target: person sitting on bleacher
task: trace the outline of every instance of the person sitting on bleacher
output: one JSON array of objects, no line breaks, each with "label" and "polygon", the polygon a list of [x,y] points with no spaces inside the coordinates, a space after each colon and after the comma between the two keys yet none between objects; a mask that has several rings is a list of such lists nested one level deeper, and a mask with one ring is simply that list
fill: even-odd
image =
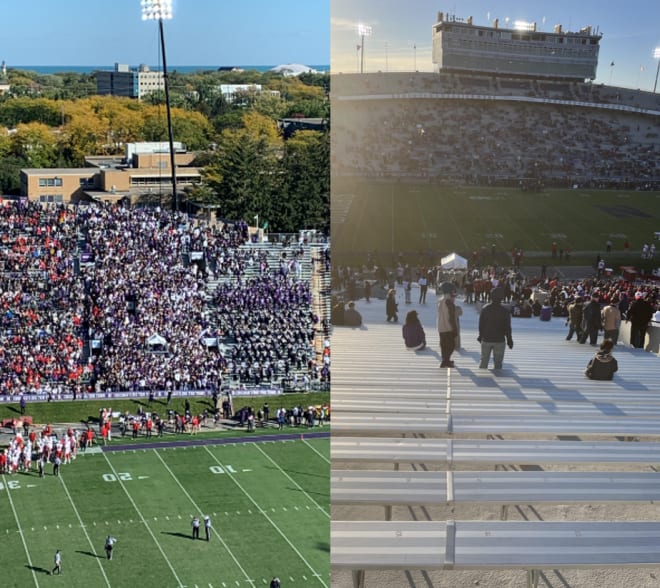
[{"label": "person sitting on bleacher", "polygon": [[422,326],[417,313],[414,309],[407,313],[405,323],[402,328],[402,333],[405,345],[408,350],[419,351],[423,350],[426,345],[425,333]]},{"label": "person sitting on bleacher", "polygon": [[612,339],[605,339],[600,343],[600,348],[595,355],[589,362],[585,374],[589,379],[598,380],[612,380],[614,374],[618,369],[618,365],[617,360],[610,354],[614,345]]},{"label": "person sitting on bleacher", "polygon": [[352,301],[348,303],[348,308],[344,312],[344,325],[352,327],[357,327],[361,326],[362,322],[362,318],[359,312],[355,308],[355,303]]},{"label": "person sitting on bleacher", "polygon": [[548,299],[545,299],[542,305],[539,313],[539,317],[541,321],[550,321],[552,316],[552,307]]}]

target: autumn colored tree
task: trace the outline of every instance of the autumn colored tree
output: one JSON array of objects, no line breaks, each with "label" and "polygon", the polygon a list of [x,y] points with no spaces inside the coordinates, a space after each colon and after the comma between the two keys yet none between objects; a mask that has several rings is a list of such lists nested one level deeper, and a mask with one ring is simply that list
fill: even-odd
[{"label": "autumn colored tree", "polygon": [[27,124],[19,124],[10,139],[11,149],[11,154],[25,161],[25,166],[32,168],[43,168],[54,167],[58,161],[58,154],[56,146],[56,139],[50,128],[43,123],[32,122]]}]

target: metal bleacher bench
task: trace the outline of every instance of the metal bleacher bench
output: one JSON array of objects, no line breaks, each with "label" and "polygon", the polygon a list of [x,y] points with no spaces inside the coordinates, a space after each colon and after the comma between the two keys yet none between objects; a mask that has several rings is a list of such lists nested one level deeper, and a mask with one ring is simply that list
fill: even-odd
[{"label": "metal bleacher bench", "polygon": [[557,414],[593,416],[660,416],[660,404],[648,405],[638,403],[618,402],[557,402],[552,400],[536,401],[518,401],[504,402],[500,400],[492,401],[476,401],[439,398],[435,399],[410,397],[397,399],[382,398],[377,401],[371,399],[347,398],[333,393],[332,411],[342,411],[354,413],[384,413],[451,414],[458,415],[475,414],[494,415],[499,414],[546,415]]},{"label": "metal bleacher bench", "polygon": [[508,440],[488,440],[420,438],[346,437],[332,436],[331,441],[331,453],[333,462],[391,463],[396,467],[402,463],[443,464],[450,470],[457,465],[495,466],[505,464],[529,465],[552,464],[573,464],[586,463],[651,465],[660,464],[660,444],[651,442],[628,443],[617,441]]},{"label": "metal bleacher bench", "polygon": [[644,404],[650,406],[660,406],[660,393],[652,391],[626,391],[624,395],[621,391],[597,390],[562,390],[524,389],[513,387],[504,389],[474,388],[458,389],[454,387],[446,390],[424,386],[415,387],[402,393],[400,387],[380,387],[376,388],[339,386],[333,383],[333,404],[336,400],[349,401],[369,401],[376,403],[383,401],[398,401],[402,402],[407,400],[440,402],[449,399],[455,402],[485,402],[489,403],[528,402],[550,402],[583,404],[587,403],[600,404]]},{"label": "metal bleacher bench", "polygon": [[660,566],[660,522],[508,521],[331,521],[331,566],[336,569],[348,569],[352,571],[354,588],[365,588],[365,570],[373,569],[384,570],[436,569],[453,570],[498,569],[527,569],[527,587],[537,587],[541,568],[585,568],[613,566]]},{"label": "metal bleacher bench", "polygon": [[641,435],[660,436],[660,418],[646,417],[594,415],[580,416],[573,414],[527,414],[523,416],[512,414],[483,415],[443,414],[436,412],[432,415],[411,413],[352,413],[333,410],[333,435],[399,435],[414,434],[447,435],[483,434],[488,435],[544,434],[551,435],[608,435],[637,436]]},{"label": "metal bleacher bench", "polygon": [[501,519],[506,520],[509,505],[544,503],[558,504],[600,502],[639,502],[660,500],[660,475],[654,472],[637,473],[631,472],[488,471],[414,471],[334,470],[331,474],[331,500],[333,505],[368,505],[385,506],[385,520],[392,520],[392,505],[420,505],[474,503],[491,504],[501,506]]}]

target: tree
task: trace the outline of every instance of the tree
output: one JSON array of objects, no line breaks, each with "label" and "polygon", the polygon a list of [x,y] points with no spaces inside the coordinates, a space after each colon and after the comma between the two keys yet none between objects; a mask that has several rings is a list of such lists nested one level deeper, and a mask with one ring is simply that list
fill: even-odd
[{"label": "tree", "polygon": [[[206,149],[210,144],[213,130],[207,118],[201,114],[193,111],[187,111],[180,109],[171,109],[173,137],[175,141],[184,143],[189,150]],[[143,129],[144,140],[151,141],[168,141],[167,119],[166,115],[162,108],[145,105]]]},{"label": "tree", "polygon": [[278,127],[276,121],[254,110],[249,110],[244,113],[242,119],[243,126],[247,134],[256,138],[262,138],[266,140],[268,144],[278,147],[282,145],[282,138]]},{"label": "tree", "polygon": [[287,231],[303,228],[315,228],[329,232],[330,214],[330,178],[329,161],[330,149],[329,132],[305,131],[298,131],[285,142],[285,152],[282,159],[284,183],[283,197],[290,205],[290,218],[282,218],[281,222],[285,225]]},{"label": "tree", "polygon": [[26,163],[26,166],[32,168],[44,168],[53,167],[58,160],[55,138],[51,129],[44,124],[32,122],[32,123],[18,125],[16,132],[12,135],[10,140],[11,146],[11,154],[23,159]]},{"label": "tree", "polygon": [[0,124],[9,128],[13,128],[22,123],[25,124],[33,122],[37,122],[52,126],[58,126],[62,121],[62,109],[63,103],[48,99],[42,98],[38,98],[20,97],[4,101],[0,103]]},{"label": "tree", "polygon": [[0,194],[16,194],[20,192],[20,169],[25,166],[25,162],[18,157],[12,154],[12,149],[10,137],[7,129],[0,129]]},{"label": "tree", "polygon": [[250,218],[256,214],[265,219],[272,219],[273,203],[280,192],[280,179],[277,151],[264,136],[254,135],[244,131],[228,131],[222,134],[213,162],[203,170],[203,182],[216,196],[216,202],[220,207],[220,215],[227,219],[234,220]]},{"label": "tree", "polygon": [[76,102],[75,107],[69,110],[69,116],[70,120],[66,123],[60,136],[59,143],[61,150],[69,165],[80,167],[84,165],[84,160],[86,155],[103,153],[108,151],[108,126],[105,118],[97,114],[87,105]]}]

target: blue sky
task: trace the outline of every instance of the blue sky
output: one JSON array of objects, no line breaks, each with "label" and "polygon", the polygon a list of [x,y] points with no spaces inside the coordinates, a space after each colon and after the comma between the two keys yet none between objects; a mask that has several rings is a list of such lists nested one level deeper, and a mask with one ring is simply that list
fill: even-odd
[{"label": "blue sky", "polygon": [[[173,19],[165,22],[165,36],[168,65],[275,65],[285,63],[325,65],[330,63],[330,0],[174,0]],[[0,35],[0,61],[4,59],[9,67],[21,65],[111,65],[117,62],[135,65],[141,63],[158,64],[158,25],[152,21],[141,21],[141,0],[3,0],[2,5],[2,31]]]},{"label": "blue sky", "polygon": [[552,31],[555,24],[562,24],[564,30],[576,31],[590,24],[602,33],[596,82],[652,91],[659,61],[653,58],[654,49],[660,45],[660,0],[632,0],[621,4],[598,0],[555,0],[543,2],[536,0],[463,0],[459,3],[442,0],[332,0],[332,57],[331,66],[334,72],[357,72],[359,67],[357,24],[363,23],[372,27],[372,35],[365,39],[364,71],[413,71],[415,63],[418,71],[432,71],[431,50],[431,32],[439,10],[462,18],[473,16],[475,24],[484,25],[499,17],[501,27],[506,18],[537,23],[538,30]]}]

